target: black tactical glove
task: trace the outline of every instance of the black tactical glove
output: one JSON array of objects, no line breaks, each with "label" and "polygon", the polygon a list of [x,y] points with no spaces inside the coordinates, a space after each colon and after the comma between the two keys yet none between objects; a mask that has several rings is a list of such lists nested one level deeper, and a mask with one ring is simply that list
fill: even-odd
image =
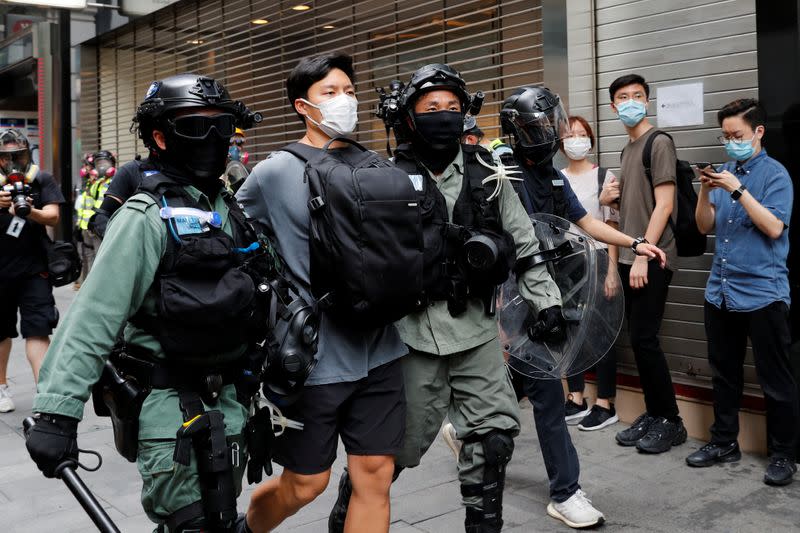
[{"label": "black tactical glove", "polygon": [[248,484],[259,483],[262,478],[262,470],[270,477],[273,473],[271,462],[275,436],[272,424],[270,408],[262,407],[248,420],[245,430],[249,457],[247,468]]},{"label": "black tactical glove", "polygon": [[527,326],[527,332],[530,339],[537,342],[545,342],[551,344],[556,344],[564,342],[566,338],[566,322],[563,316],[561,306],[553,306],[539,311],[537,321]]},{"label": "black tactical glove", "polygon": [[42,413],[37,416],[36,423],[26,435],[26,447],[31,457],[46,477],[51,478],[56,476],[58,467],[67,460],[77,465],[78,457],[77,434],[78,420],[66,416]]}]

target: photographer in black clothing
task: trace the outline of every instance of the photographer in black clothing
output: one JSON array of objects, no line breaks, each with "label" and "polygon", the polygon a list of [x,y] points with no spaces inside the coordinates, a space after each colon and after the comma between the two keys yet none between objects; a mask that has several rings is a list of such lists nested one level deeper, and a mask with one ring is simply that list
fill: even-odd
[{"label": "photographer in black clothing", "polygon": [[38,381],[38,372],[49,344],[49,336],[58,319],[50,281],[48,280],[45,244],[47,237],[45,226],[55,227],[59,221],[59,205],[65,201],[51,174],[42,171],[32,162],[29,141],[21,131],[12,128],[0,131],[0,296],[0,383],[0,412],[12,411],[14,406],[6,381],[6,373],[11,347],[11,339],[19,336],[16,327],[18,309],[21,315],[21,332],[26,341],[26,353],[34,374],[34,379]]}]

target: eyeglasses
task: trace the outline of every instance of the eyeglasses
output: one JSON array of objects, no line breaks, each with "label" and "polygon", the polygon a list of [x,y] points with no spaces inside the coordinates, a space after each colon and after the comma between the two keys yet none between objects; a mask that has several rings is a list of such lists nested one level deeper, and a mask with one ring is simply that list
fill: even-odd
[{"label": "eyeglasses", "polygon": [[[730,141],[740,143],[744,141],[749,140],[742,137],[728,137],[724,135],[717,136],[717,139],[722,145],[727,145]],[[754,135],[750,140],[752,141],[755,137],[755,133]]]},{"label": "eyeglasses", "polygon": [[231,137],[235,134],[236,120],[234,115],[225,113],[211,116],[198,114],[181,116],[169,121],[176,135],[189,139],[205,139],[210,133],[213,128],[220,137],[227,138]]}]

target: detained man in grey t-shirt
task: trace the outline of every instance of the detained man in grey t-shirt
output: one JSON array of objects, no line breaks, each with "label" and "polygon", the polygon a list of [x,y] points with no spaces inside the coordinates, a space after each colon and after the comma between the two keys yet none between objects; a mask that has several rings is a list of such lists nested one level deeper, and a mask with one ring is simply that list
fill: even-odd
[{"label": "detained man in grey t-shirt", "polygon": [[[247,517],[248,526],[256,533],[271,530],[318,496],[327,487],[340,436],[348,456],[348,467],[354,488],[346,528],[346,532],[389,532],[389,490],[394,469],[394,456],[401,447],[405,430],[405,399],[402,370],[399,359],[408,352],[394,325],[371,330],[333,322],[323,313],[319,332],[318,363],[306,382],[301,398],[283,411],[284,416],[304,423],[303,431],[289,429],[275,441],[274,460],[284,467],[280,476],[264,483],[254,491]],[[293,279],[307,300],[311,302],[309,238],[310,224],[308,183],[304,179],[305,162],[286,151],[279,151],[257,165],[236,196],[249,215],[269,229]],[[357,118],[352,59],[344,54],[333,53],[301,60],[287,78],[287,92],[291,105],[306,126],[305,134],[299,143],[319,150],[334,136],[347,136],[354,131]],[[361,153],[351,146],[333,142],[330,150],[345,161]]]}]

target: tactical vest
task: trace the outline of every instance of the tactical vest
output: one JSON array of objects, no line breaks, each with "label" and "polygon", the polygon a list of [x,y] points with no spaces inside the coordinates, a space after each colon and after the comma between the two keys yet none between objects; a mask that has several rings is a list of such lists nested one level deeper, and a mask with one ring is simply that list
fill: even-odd
[{"label": "tactical vest", "polygon": [[[540,176],[535,174],[533,170],[519,163],[519,168],[523,171],[524,181],[513,182],[513,186],[529,215],[536,213],[546,213],[555,215],[567,219],[567,204],[564,192],[564,182],[566,178],[563,173],[551,166],[547,169],[549,176]],[[529,185],[534,180],[545,180],[543,191],[548,194],[536,195]]]},{"label": "tactical vest", "polygon": [[[456,316],[466,309],[467,298],[481,298],[489,309],[493,300],[495,287],[505,282],[513,268],[516,254],[514,241],[510,234],[504,230],[497,201],[487,199],[495,187],[495,181],[481,183],[493,172],[477,161],[478,155],[487,163],[494,164],[491,153],[479,146],[461,145],[464,162],[462,186],[453,208],[452,221],[449,221],[446,200],[438,188],[436,182],[421,163],[415,157],[410,145],[402,144],[395,151],[395,164],[412,176],[412,181],[421,180],[418,187],[423,214],[423,224],[425,247],[425,284],[430,300],[447,300],[451,316]],[[476,235],[488,236],[496,245],[499,258],[491,269],[477,273],[467,266],[464,255],[464,242]]]},{"label": "tactical vest", "polygon": [[[257,242],[257,238],[244,213],[229,193],[221,189],[232,224],[233,236],[228,235],[221,227],[203,223],[194,217],[162,217],[168,232],[166,251],[159,265],[154,284],[157,295],[157,316],[149,316],[139,313],[130,319],[131,323],[153,335],[157,339],[172,362],[183,361],[202,364],[203,360],[217,357],[224,353],[233,351],[253,340],[260,325],[262,335],[265,322],[260,315],[257,292],[252,278],[241,268],[244,255],[250,245]],[[143,168],[141,181],[138,191],[148,195],[162,208],[190,207],[203,210],[184,188],[159,172]]]}]

